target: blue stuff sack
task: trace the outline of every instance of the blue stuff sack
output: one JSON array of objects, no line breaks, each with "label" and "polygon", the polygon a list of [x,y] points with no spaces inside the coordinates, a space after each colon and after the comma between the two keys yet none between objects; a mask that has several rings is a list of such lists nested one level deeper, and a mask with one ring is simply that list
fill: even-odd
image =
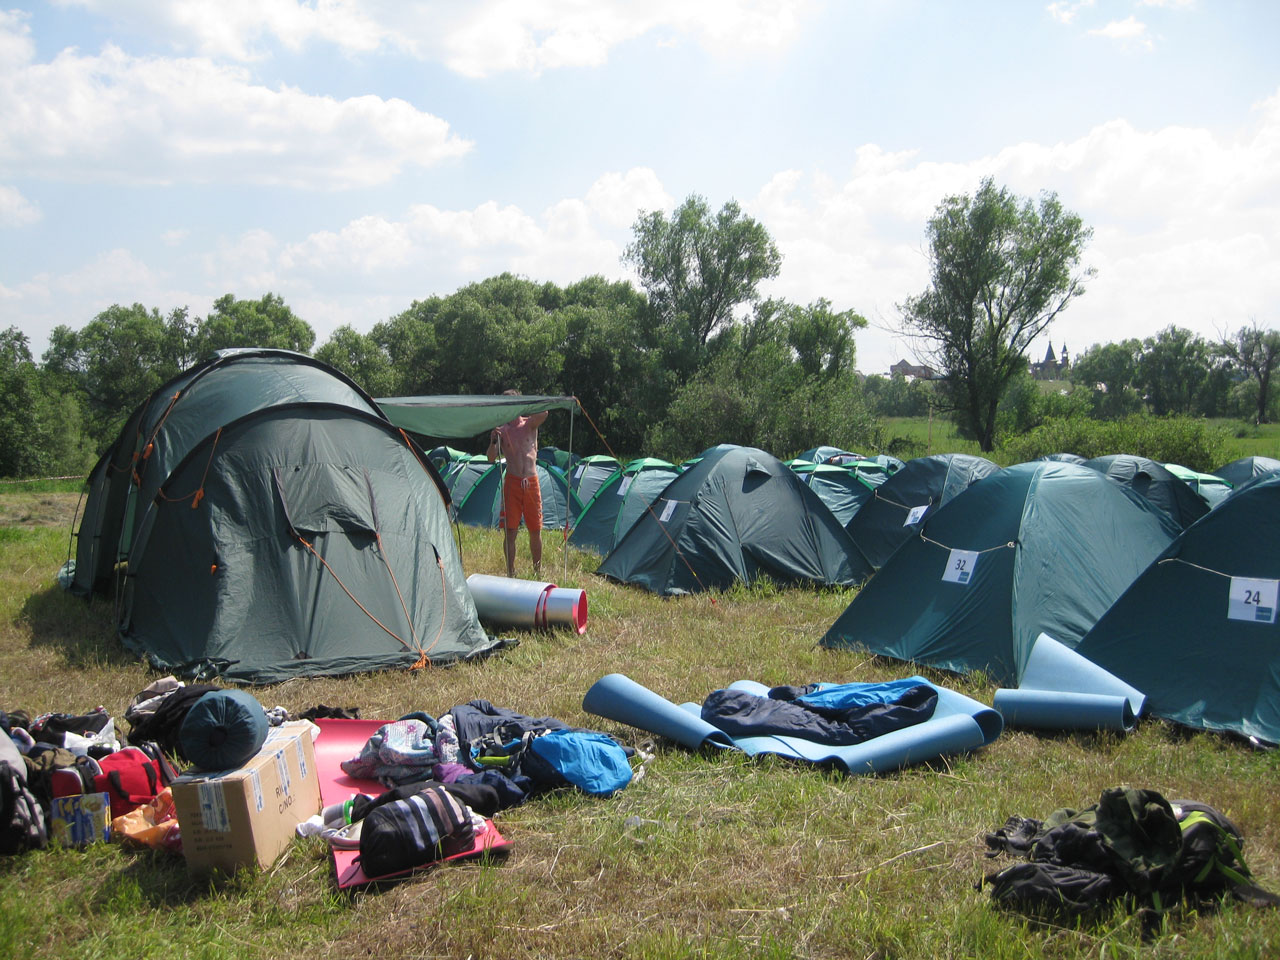
[{"label": "blue stuff sack", "polygon": [[588,794],[598,796],[608,796],[627,786],[633,774],[624,748],[605,734],[590,731],[556,730],[533,739],[528,749],[542,759],[569,783]]},{"label": "blue stuff sack", "polygon": [[203,770],[222,770],[238,768],[257,753],[265,742],[269,726],[263,706],[250,694],[241,690],[227,689],[208,692],[192,705],[179,728],[179,739],[183,753],[191,763]]}]

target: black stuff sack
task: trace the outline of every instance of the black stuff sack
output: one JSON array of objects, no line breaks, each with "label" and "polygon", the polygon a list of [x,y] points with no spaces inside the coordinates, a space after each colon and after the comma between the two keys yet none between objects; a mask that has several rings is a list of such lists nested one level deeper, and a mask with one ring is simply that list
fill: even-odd
[{"label": "black stuff sack", "polygon": [[474,844],[474,828],[469,810],[441,787],[431,787],[410,797],[383,804],[371,810],[361,825],[359,862],[367,878],[375,878],[401,873],[471,849]]}]

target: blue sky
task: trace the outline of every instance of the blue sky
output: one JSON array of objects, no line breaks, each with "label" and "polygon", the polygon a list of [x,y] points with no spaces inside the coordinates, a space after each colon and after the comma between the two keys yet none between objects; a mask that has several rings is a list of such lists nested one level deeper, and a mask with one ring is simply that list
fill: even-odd
[{"label": "blue sky", "polygon": [[945,195],[972,192],[984,175],[1026,197],[1050,189],[1095,230],[1084,259],[1098,274],[1050,331],[1055,349],[1150,335],[1172,322],[1211,337],[1251,322],[1280,326],[1280,5],[1269,0],[1088,0],[1045,2],[837,0],[468,0],[62,0],[6,6],[0,1],[0,326],[19,326],[41,353],[55,324],[78,327],[115,302],[205,313],[217,296],[277,293],[325,339],[341,323],[365,331],[418,300],[506,270],[563,284],[593,273],[627,277],[619,258],[637,214],[702,194],[715,208],[732,198],[768,228],[784,256],[781,275],[765,291],[804,304],[823,297],[872,321],[858,337],[859,368],[878,373],[911,349],[894,335],[898,304],[927,285],[924,224]]}]

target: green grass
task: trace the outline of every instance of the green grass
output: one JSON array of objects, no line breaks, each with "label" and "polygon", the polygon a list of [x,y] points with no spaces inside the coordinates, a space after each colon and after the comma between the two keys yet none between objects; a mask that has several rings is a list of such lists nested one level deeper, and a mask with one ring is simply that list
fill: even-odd
[{"label": "green grass", "polygon": [[[920,958],[1269,957],[1280,951],[1280,914],[1229,906],[1217,913],[1174,915],[1161,935],[1146,945],[1134,920],[1125,913],[1073,928],[1035,923],[991,908],[974,884],[994,864],[984,859],[982,837],[1012,814],[1043,816],[1056,807],[1088,805],[1103,788],[1125,782],[1211,803],[1231,815],[1246,833],[1246,856],[1263,885],[1280,890],[1280,758],[1207,735],[1186,735],[1161,722],[1145,722],[1132,736],[1007,732],[986,749],[883,776],[852,777],[769,758],[754,761],[732,754],[701,756],[661,742],[640,779],[612,800],[558,792],[499,815],[499,827],[514,846],[506,860],[449,864],[389,888],[345,895],[336,892],[322,841],[297,841],[273,868],[209,881],[189,878],[181,861],[104,846],[0,858],[0,956],[43,958],[209,957],[214,958],[335,957]],[[619,670],[675,701],[694,700],[738,678],[780,682],[885,680],[908,674],[905,664],[815,646],[853,592],[740,587],[720,595],[665,600],[594,577],[595,559],[562,549],[549,533],[546,578],[588,591],[588,633],[520,633],[520,644],[487,661],[447,669],[298,681],[252,690],[264,704],[297,711],[319,703],[360,707],[365,718],[393,718],[416,708],[435,714],[478,696],[531,715],[552,715],[639,743],[647,735],[582,712],[581,695],[600,675]],[[66,550],[66,528],[31,523],[0,529],[0,709],[83,711],[102,703],[117,716],[151,677],[113,638],[110,602],[83,603],[60,592],[51,579]],[[463,531],[467,572],[498,573],[503,565],[497,532]],[[990,683],[925,673],[990,703]],[[69,519],[75,496],[58,501]]]},{"label": "green grass", "polygon": [[1210,422],[1227,430],[1232,438],[1229,445],[1233,452],[1231,459],[1252,456],[1265,456],[1280,460],[1280,423],[1257,425],[1232,419],[1215,419]]}]

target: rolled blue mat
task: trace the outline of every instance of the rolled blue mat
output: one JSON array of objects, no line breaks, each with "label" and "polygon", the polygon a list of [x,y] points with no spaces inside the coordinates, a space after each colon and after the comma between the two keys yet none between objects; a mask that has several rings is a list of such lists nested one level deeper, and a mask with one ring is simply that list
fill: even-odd
[{"label": "rolled blue mat", "polygon": [[1124,697],[1104,694],[1074,693],[1059,691],[1012,689],[998,689],[994,698],[995,707],[1002,714],[1009,725],[1023,728],[1057,730],[1090,729],[1103,729],[1125,732],[1132,730],[1137,723],[1130,701]]},{"label": "rolled blue mat", "polygon": [[1018,689],[998,689],[993,701],[1009,725],[1038,729],[1072,730],[1079,729],[1106,729],[1121,732],[1132,731],[1147,699],[1143,693],[1045,633],[1041,633],[1033,644]]},{"label": "rolled blue mat", "polygon": [[693,715],[624,675],[614,673],[601,678],[587,691],[583,701],[583,709],[593,714],[617,721],[672,740],[687,748],[696,750],[706,745],[721,747],[734,747],[732,739],[697,715]]}]

